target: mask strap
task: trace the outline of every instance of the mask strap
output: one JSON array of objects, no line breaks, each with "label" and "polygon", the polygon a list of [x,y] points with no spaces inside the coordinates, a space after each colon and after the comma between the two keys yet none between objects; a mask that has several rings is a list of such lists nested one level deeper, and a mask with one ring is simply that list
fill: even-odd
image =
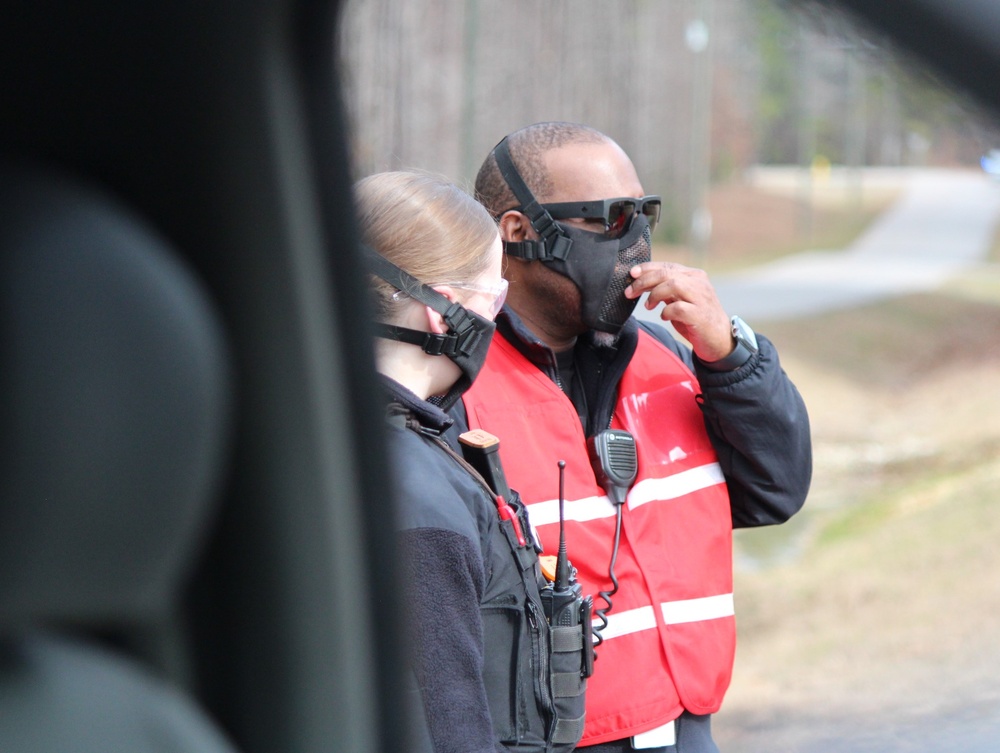
[{"label": "mask strap", "polygon": [[510,255],[528,260],[538,259],[544,261],[553,259],[566,260],[572,245],[572,240],[562,234],[558,226],[548,212],[536,199],[520,175],[511,157],[506,137],[494,148],[494,154],[502,176],[521,206],[520,210],[528,217],[534,230],[539,234],[541,239],[518,242],[504,242],[504,251]]},{"label": "mask strap", "polygon": [[402,269],[390,262],[365,244],[361,244],[362,255],[369,271],[414,299],[430,307],[441,315],[450,331],[446,334],[431,333],[378,322],[374,323],[375,332],[377,336],[421,346],[426,354],[452,356],[471,353],[481,335],[470,313],[460,304],[452,302]]}]

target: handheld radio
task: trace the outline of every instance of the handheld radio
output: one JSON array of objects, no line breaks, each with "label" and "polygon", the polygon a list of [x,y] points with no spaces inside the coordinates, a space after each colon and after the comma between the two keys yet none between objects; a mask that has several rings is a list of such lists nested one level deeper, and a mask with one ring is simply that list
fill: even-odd
[{"label": "handheld radio", "polygon": [[559,473],[559,541],[554,581],[541,591],[543,604],[550,626],[569,627],[581,624],[583,638],[583,663],[581,672],[584,677],[589,677],[593,671],[593,626],[592,621],[593,601],[591,596],[583,597],[582,588],[576,578],[576,572],[569,562],[566,548],[564,518],[564,484],[565,460],[558,461]]},{"label": "handheld radio", "polygon": [[[583,597],[581,587],[576,578],[576,572],[567,559],[564,526],[564,475],[565,461],[559,461],[560,477],[559,486],[560,538],[553,580],[539,591],[547,620],[552,627],[573,627],[580,623],[582,632],[581,675],[588,678],[593,672],[593,597]],[[528,542],[522,530],[519,517],[508,502],[513,495],[506,480],[499,454],[499,439],[485,430],[476,429],[468,431],[459,436],[463,457],[483,478],[496,496],[496,502],[501,519],[510,520],[520,546],[527,546]]]}]

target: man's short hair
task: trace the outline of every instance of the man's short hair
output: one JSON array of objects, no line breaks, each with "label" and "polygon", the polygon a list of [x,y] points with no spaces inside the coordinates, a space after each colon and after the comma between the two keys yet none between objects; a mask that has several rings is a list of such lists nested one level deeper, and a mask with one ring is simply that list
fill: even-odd
[{"label": "man's short hair", "polygon": [[[543,201],[552,191],[553,187],[542,158],[548,151],[574,143],[596,143],[611,141],[606,135],[595,129],[580,124],[564,122],[543,122],[524,127],[506,137],[511,157],[522,178],[535,196]],[[505,211],[518,207],[519,203],[499,171],[494,150],[492,150],[479,170],[475,183],[475,196],[496,219]]]}]

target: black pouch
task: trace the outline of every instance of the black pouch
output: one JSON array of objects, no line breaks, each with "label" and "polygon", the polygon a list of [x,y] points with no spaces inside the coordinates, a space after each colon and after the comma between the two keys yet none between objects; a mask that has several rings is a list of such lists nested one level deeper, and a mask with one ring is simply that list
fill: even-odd
[{"label": "black pouch", "polygon": [[572,751],[582,737],[585,717],[585,694],[587,681],[584,675],[584,632],[580,623],[571,627],[550,627],[550,675],[554,712],[551,736],[552,751]]}]

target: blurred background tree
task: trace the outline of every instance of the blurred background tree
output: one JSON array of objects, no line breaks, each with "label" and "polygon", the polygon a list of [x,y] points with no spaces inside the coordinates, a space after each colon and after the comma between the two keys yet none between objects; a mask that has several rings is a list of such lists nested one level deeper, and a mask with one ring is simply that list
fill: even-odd
[{"label": "blurred background tree", "polygon": [[633,158],[646,190],[665,196],[665,217],[658,241],[704,246],[696,231],[707,220],[707,192],[714,186],[743,179],[751,165],[799,165],[808,181],[816,164],[840,166],[974,165],[995,139],[964,106],[898,61],[882,45],[833,15],[774,0],[348,0],[344,9],[342,49],[346,103],[353,128],[353,166],[358,175],[406,166],[438,171],[470,187],[481,160],[503,135],[521,126],[544,120],[570,120],[589,124],[613,136]]}]

